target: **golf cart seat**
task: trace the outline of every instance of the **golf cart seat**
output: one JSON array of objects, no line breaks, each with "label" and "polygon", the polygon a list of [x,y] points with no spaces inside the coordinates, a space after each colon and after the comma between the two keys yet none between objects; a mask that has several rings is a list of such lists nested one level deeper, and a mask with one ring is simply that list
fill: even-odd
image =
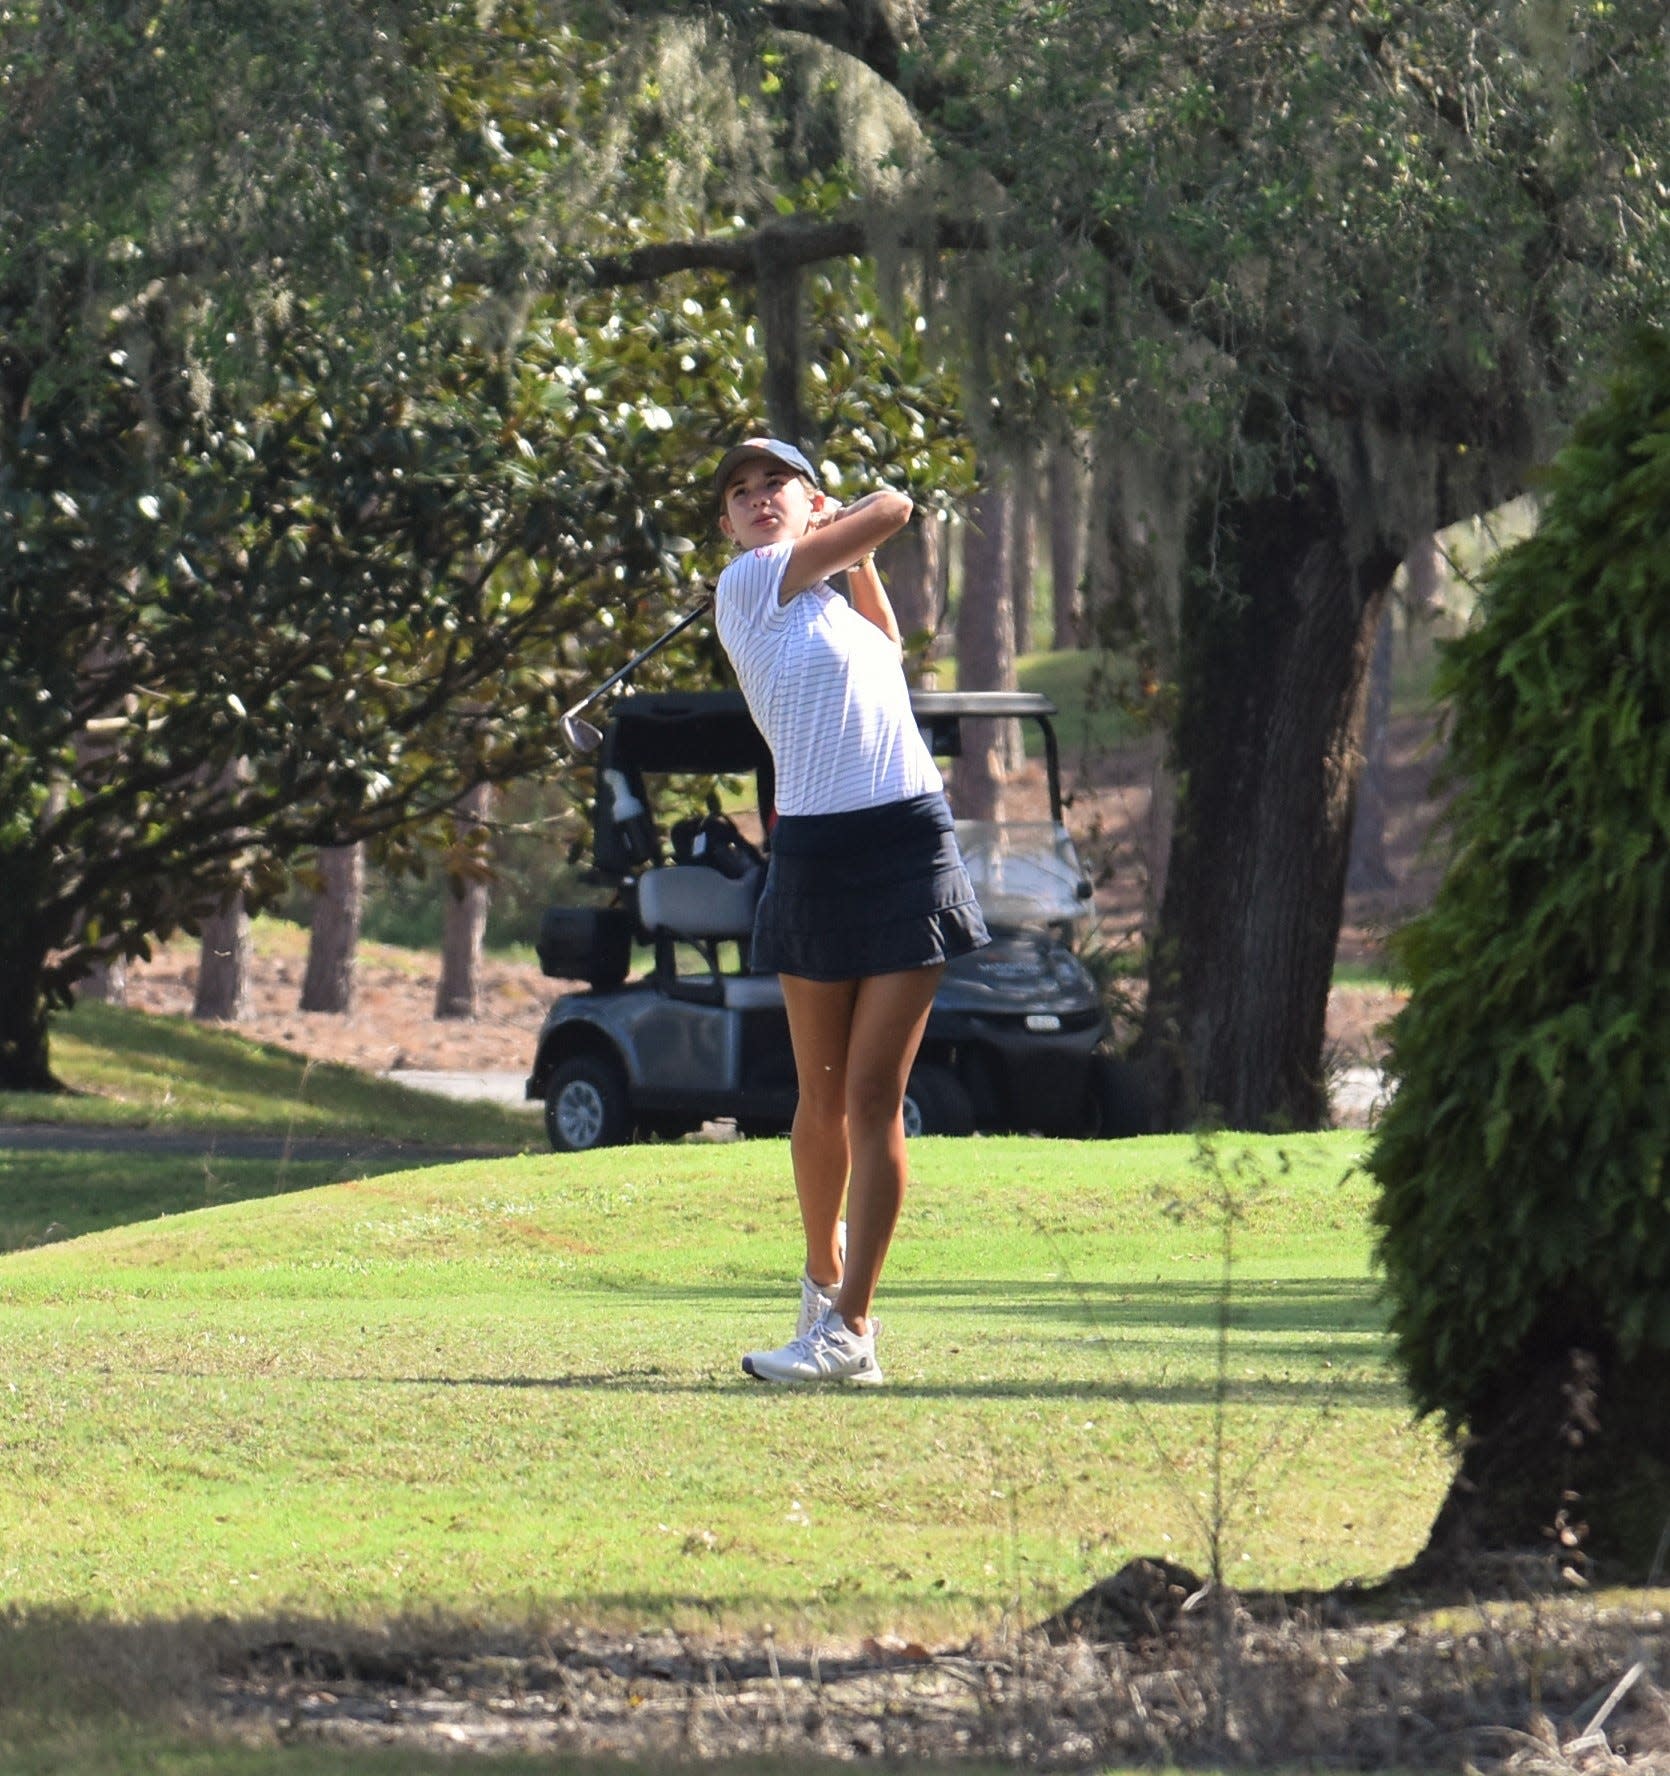
[{"label": "golf cart seat", "polygon": [[707,866],[672,864],[646,871],[637,881],[637,908],[640,925],[652,937],[668,936],[694,942],[734,940],[745,941],[751,936],[756,902],[763,877],[758,867],[735,879]]},{"label": "golf cart seat", "polygon": [[[702,864],[671,864],[645,871],[634,885],[638,925],[654,947],[656,988],[669,997],[717,1005],[727,1003],[726,984],[745,978],[755,905],[763,880],[764,871],[757,865],[738,878]],[[706,965],[705,972],[680,974],[677,949],[682,945],[699,950]],[[726,976],[719,965],[719,944],[733,941],[737,946],[741,974]]]}]

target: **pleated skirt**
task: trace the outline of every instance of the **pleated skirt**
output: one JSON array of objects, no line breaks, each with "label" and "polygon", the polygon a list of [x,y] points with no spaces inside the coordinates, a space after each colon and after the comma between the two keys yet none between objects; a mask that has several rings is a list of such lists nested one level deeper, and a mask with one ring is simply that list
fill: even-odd
[{"label": "pleated skirt", "polygon": [[754,972],[779,972],[822,982],[855,979],[942,963],[991,941],[955,839],[953,816],[942,792],[871,808],[824,815],[782,816],[773,829],[767,878],[757,907],[750,956]]}]

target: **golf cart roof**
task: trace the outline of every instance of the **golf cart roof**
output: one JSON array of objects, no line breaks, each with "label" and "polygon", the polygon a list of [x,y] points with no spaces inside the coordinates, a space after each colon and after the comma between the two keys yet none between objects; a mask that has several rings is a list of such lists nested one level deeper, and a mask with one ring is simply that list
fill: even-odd
[{"label": "golf cart roof", "polygon": [[1013,691],[970,691],[944,692],[913,690],[911,694],[912,710],[919,718],[939,715],[992,718],[1011,717],[1052,717],[1060,712],[1052,700],[1042,694]]},{"label": "golf cart roof", "polygon": [[[613,706],[606,728],[606,763],[635,766],[640,770],[740,774],[753,771],[769,761],[769,753],[739,691],[638,693],[622,698]],[[1048,719],[1058,713],[1051,699],[1037,694],[1005,691],[967,692],[912,691],[912,709],[924,726],[963,717]]]},{"label": "golf cart roof", "polygon": [[769,749],[749,713],[742,694],[736,691],[633,694],[616,701],[605,724],[603,762],[647,771],[739,775],[770,765]]}]

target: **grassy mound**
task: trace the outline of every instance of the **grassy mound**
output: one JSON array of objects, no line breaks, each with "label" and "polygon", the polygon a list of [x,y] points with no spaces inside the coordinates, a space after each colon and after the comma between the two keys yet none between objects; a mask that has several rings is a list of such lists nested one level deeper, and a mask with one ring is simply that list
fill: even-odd
[{"label": "grassy mound", "polygon": [[1323,1583],[1392,1566],[1417,1546],[1449,1467],[1386,1370],[1353,1136],[1237,1144],[1231,1168],[1178,1139],[1107,1145],[1008,1140],[916,1144],[917,1191],[886,1282],[881,1393],[779,1394],[742,1378],[740,1352],[787,1336],[798,1264],[783,1142],[469,1162],[198,1210],[0,1259],[10,1355],[4,1460],[15,1481],[0,1504],[0,1583],[13,1606],[136,1619],[220,1615],[371,1620],[401,1611],[816,1632],[874,1626],[964,1632],[1016,1612],[1035,1618],[1138,1551],[1205,1564],[1213,1537],[1244,1584]]},{"label": "grassy mound", "polygon": [[0,1146],[8,1123],[58,1122],[82,1125],[324,1136],[435,1145],[525,1147],[535,1144],[539,1128],[529,1117],[505,1106],[454,1101],[400,1086],[354,1068],[313,1061],[275,1044],[255,1042],[218,1026],[89,1003],[57,1021],[53,1034],[54,1068],[70,1090],[59,1096],[0,1092]]}]

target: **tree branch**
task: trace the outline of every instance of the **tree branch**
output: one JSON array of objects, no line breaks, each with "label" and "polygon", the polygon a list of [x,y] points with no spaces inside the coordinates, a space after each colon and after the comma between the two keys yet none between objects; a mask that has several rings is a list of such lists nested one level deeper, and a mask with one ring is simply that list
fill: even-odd
[{"label": "tree branch", "polygon": [[[586,255],[572,280],[559,272],[557,283],[583,282],[600,289],[655,282],[687,270],[718,270],[740,279],[756,278],[763,264],[780,272],[840,257],[868,254],[870,229],[862,216],[771,221],[752,231],[649,244],[623,253]],[[909,224],[901,236],[889,234],[889,241],[904,246],[950,250],[977,250],[994,244],[993,232],[983,220],[943,216]]]}]

